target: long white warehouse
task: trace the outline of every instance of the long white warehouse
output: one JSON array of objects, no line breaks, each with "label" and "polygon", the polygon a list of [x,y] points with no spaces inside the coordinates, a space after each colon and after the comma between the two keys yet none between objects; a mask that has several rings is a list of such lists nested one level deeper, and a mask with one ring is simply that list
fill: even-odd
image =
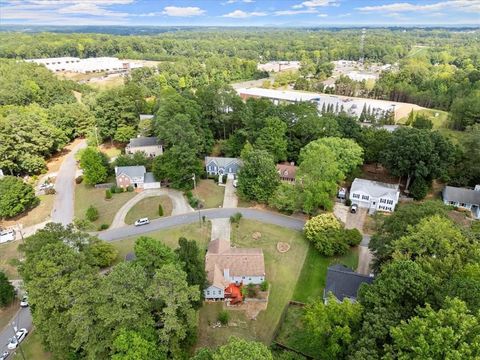
[{"label": "long white warehouse", "polygon": [[119,59],[114,57],[103,57],[82,59],[74,57],[61,57],[57,58],[30,59],[24,61],[31,62],[46,66],[51,72],[67,72],[86,73],[107,72],[111,73],[116,72],[125,72],[135,68],[141,67],[142,65],[138,63]]}]

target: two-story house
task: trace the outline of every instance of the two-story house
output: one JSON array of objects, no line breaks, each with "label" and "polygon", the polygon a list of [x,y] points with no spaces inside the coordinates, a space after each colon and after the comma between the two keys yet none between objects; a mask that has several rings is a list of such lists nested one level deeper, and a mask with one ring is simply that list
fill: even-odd
[{"label": "two-story house", "polygon": [[380,211],[393,212],[398,202],[400,193],[398,184],[391,184],[380,182],[356,178],[352,184],[349,197],[352,203],[369,210],[369,213],[373,213],[376,211]]},{"label": "two-story house", "polygon": [[157,137],[137,137],[137,138],[130,139],[130,143],[126,146],[125,150],[126,154],[134,154],[138,152],[143,152],[146,156],[151,157],[155,157],[163,154],[163,144],[159,141]]},{"label": "two-story house", "polygon": [[240,159],[236,158],[218,157],[205,157],[205,165],[206,171],[208,175],[219,175],[221,176],[226,175],[230,178],[234,178],[242,164]]},{"label": "two-story house", "polygon": [[123,166],[121,167],[115,167],[115,171],[116,181],[117,186],[125,189],[129,186],[141,189],[156,189],[160,188],[160,182],[156,181],[152,172],[146,172],[145,166]]},{"label": "two-story house", "polygon": [[445,187],[442,192],[443,200],[446,205],[450,205],[466,210],[470,210],[474,219],[480,219],[480,185],[476,185],[474,189],[470,189],[448,186]]}]

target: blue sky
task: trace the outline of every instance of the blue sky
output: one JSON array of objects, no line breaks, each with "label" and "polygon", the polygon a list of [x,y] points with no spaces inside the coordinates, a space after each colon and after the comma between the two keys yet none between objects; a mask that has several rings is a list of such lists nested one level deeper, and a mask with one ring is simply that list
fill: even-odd
[{"label": "blue sky", "polygon": [[480,25],[480,0],[340,0],[181,0],[0,0],[0,24],[24,24],[71,25],[153,25],[160,26],[183,25],[194,26],[198,25],[237,26],[310,26],[355,25],[369,26],[382,25],[448,25],[469,24]]}]

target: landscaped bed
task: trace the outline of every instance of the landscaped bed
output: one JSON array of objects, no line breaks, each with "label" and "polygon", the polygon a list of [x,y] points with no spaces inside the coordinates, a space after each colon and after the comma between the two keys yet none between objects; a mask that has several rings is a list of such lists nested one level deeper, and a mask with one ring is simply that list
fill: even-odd
[{"label": "landscaped bed", "polygon": [[131,225],[138,219],[146,217],[150,219],[155,219],[161,217],[159,213],[159,205],[161,205],[163,212],[163,216],[170,216],[172,211],[173,205],[171,199],[167,196],[157,196],[153,197],[148,197],[140,201],[129,210],[125,218],[125,223]]},{"label": "landscaped bed", "polygon": [[105,189],[97,189],[92,186],[90,186],[83,184],[77,184],[75,188],[75,217],[77,218],[84,219],[86,211],[90,205],[98,209],[99,218],[93,222],[96,230],[101,224],[111,224],[116,213],[125,203],[137,194],[134,192],[126,192],[113,194],[112,198],[108,200],[105,197]]}]

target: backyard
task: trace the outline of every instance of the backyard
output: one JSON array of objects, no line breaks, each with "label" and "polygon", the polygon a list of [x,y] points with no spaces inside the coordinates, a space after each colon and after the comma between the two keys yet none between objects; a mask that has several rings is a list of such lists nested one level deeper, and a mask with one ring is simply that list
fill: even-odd
[{"label": "backyard", "polygon": [[4,271],[9,279],[18,279],[19,277],[15,263],[20,258],[20,254],[18,250],[18,246],[20,245],[20,240],[11,242],[0,244],[0,270]]},{"label": "backyard", "polygon": [[129,225],[133,224],[136,220],[142,218],[146,217],[150,219],[155,219],[160,217],[159,212],[159,205],[161,205],[163,210],[163,216],[170,216],[172,211],[173,206],[171,200],[167,195],[162,196],[148,197],[140,201],[129,210],[125,218],[125,223]]},{"label": "backyard", "polygon": [[192,193],[201,200],[204,205],[204,208],[217,208],[222,206],[223,202],[225,187],[219,186],[212,180],[208,179],[209,180],[201,180],[198,184],[196,188]]},{"label": "backyard", "polygon": [[96,207],[99,213],[99,218],[93,223],[97,229],[102,224],[110,225],[111,224],[116,213],[125,203],[137,194],[134,192],[128,192],[113,194],[112,198],[108,200],[105,199],[105,189],[97,189],[91,186],[86,185],[82,183],[83,184],[77,184],[75,188],[75,218],[85,219],[85,213],[89,206]]}]

